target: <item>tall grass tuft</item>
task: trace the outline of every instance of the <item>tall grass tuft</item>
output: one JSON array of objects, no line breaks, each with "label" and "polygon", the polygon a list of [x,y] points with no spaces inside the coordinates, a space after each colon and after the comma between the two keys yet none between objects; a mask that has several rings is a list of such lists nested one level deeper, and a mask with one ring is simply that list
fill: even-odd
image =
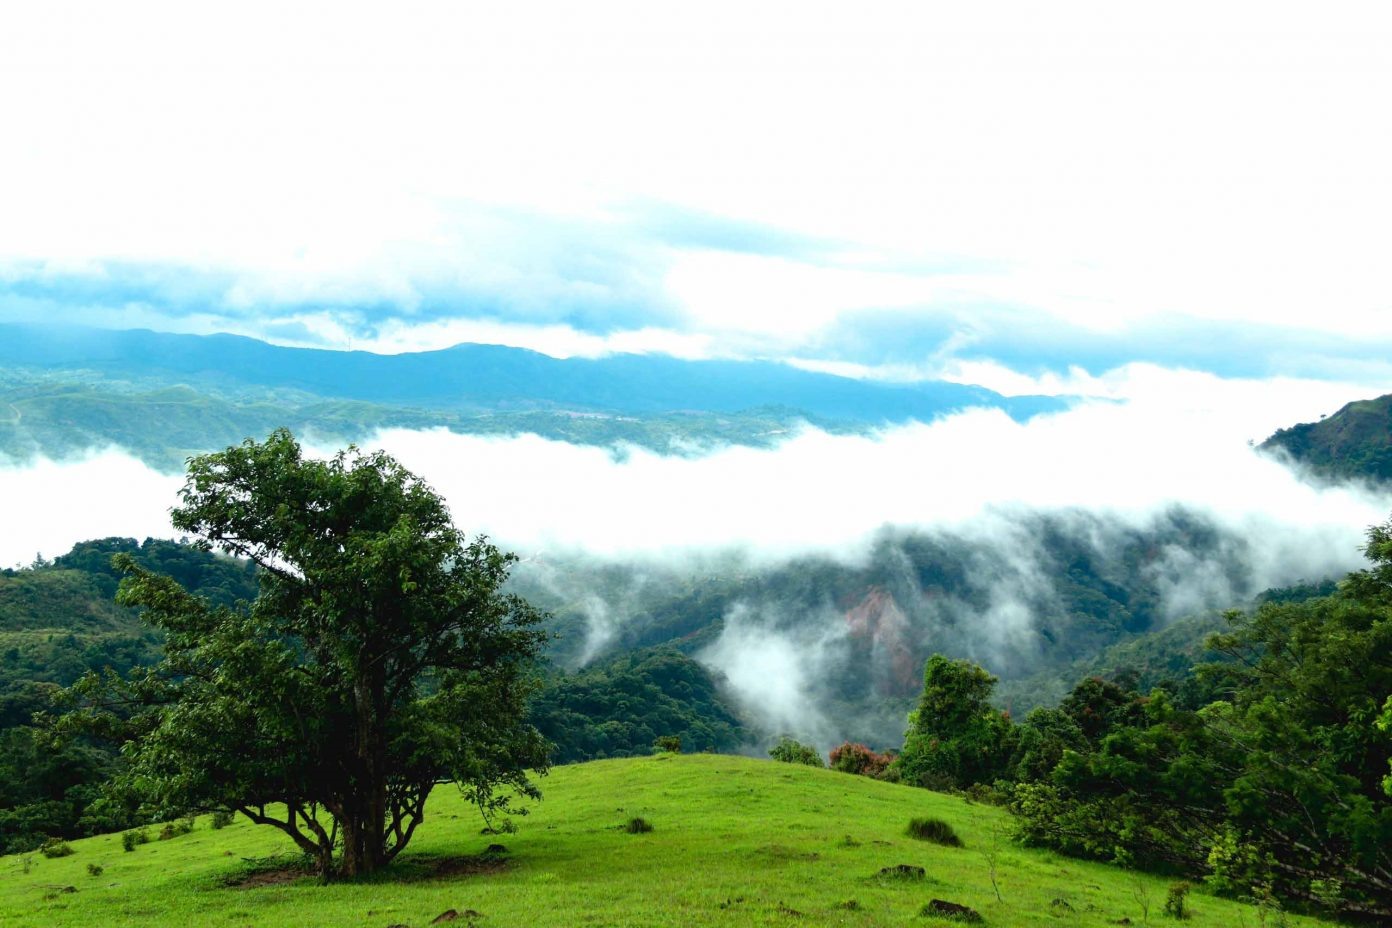
[{"label": "tall grass tuft", "polygon": [[949,823],[943,820],[935,818],[915,818],[910,821],[907,830],[907,834],[915,839],[933,842],[940,845],[952,847],[963,847],[963,842]]}]

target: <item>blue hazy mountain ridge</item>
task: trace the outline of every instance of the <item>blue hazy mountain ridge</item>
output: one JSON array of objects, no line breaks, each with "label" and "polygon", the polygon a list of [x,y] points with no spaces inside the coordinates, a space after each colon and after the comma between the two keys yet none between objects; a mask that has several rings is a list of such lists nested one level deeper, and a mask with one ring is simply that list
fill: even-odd
[{"label": "blue hazy mountain ridge", "polygon": [[427,409],[466,412],[568,409],[637,416],[681,412],[734,413],[749,409],[778,407],[820,418],[867,425],[932,419],[969,407],[995,407],[1020,420],[1068,406],[1068,399],[1045,396],[1007,397],[981,387],[943,381],[890,384],[809,371],[770,361],[694,361],[653,354],[559,359],[525,349],[468,343],[446,349],[389,355],[366,352],[283,347],[240,336],[171,334],[148,331],[5,324],[0,325],[0,366],[51,371],[80,370],[112,377],[136,377],[222,388],[250,387],[297,390],[320,397]]}]

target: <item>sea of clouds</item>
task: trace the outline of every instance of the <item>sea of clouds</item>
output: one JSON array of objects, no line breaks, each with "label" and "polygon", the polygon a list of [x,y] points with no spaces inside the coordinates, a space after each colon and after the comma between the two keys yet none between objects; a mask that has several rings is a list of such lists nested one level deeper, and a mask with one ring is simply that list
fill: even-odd
[{"label": "sea of clouds", "polygon": [[[888,531],[951,537],[987,551],[988,606],[955,625],[977,630],[955,646],[985,659],[1025,640],[1044,582],[1036,552],[1022,528],[1033,514],[1070,520],[1104,552],[1119,532],[1148,530],[1179,508],[1215,525],[1242,574],[1177,547],[1151,565],[1169,616],[1231,605],[1268,587],[1341,574],[1360,565],[1365,528],[1386,519],[1392,499],[1386,491],[1357,484],[1321,485],[1252,446],[1278,427],[1314,418],[1368,392],[1368,387],[1293,380],[1243,381],[1137,365],[1110,375],[1110,396],[1081,400],[1071,409],[1020,423],[995,410],[969,410],[929,424],[896,425],[866,435],[836,435],[803,427],[772,448],[723,446],[666,454],[635,447],[583,447],[527,435],[507,438],[460,435],[443,430],[383,430],[363,444],[388,450],[445,496],[457,522],[538,564],[567,559],[647,565],[655,578],[700,572],[705,564],[732,558],[757,570],[808,554],[861,564]],[[0,499],[5,500],[0,565],[18,565],[63,552],[75,541],[101,536],[171,536],[168,514],[183,478],[153,470],[120,449],[106,447],[63,461],[42,460],[0,468]],[[740,604],[725,617],[723,636],[699,656],[724,674],[741,700],[769,729],[806,730],[822,741],[839,730],[821,715],[816,682],[844,632],[835,613],[789,620],[764,604]],[[592,619],[585,656],[595,655],[631,615],[631,589],[612,601],[560,581],[555,587]]]}]

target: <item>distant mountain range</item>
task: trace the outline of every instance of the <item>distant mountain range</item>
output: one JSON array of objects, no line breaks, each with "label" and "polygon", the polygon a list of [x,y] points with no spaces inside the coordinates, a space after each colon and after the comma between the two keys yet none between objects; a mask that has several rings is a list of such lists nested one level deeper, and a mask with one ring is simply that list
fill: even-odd
[{"label": "distant mountain range", "polygon": [[84,328],[42,328],[0,325],[0,365],[48,369],[86,369],[119,377],[160,375],[199,384],[291,389],[325,397],[431,409],[488,411],[563,407],[635,415],[688,411],[730,413],[761,407],[787,407],[815,416],[862,422],[926,420],[969,406],[994,406],[1022,418],[1063,406],[1053,397],[1005,397],[984,388],[940,381],[893,385],[800,370],[781,363],[754,361],[688,361],[660,355],[618,355],[595,359],[558,359],[526,349],[468,343],[442,350],[394,355],[283,347],[232,335],[192,336],[137,330],[115,331]]},{"label": "distant mountain range", "polygon": [[941,381],[889,384],[807,371],[771,361],[691,361],[656,355],[619,355],[596,359],[558,359],[524,349],[470,343],[436,351],[392,355],[283,347],[232,335],[197,336],[127,330],[0,324],[0,452],[20,458],[37,453],[60,454],[102,443],[122,444],[158,466],[178,468],[187,454],[221,447],[284,425],[332,439],[352,440],[380,427],[445,427],[462,433],[513,434],[526,432],[586,444],[634,443],[666,451],[690,441],[766,445],[800,420],[834,431],[859,431],[889,424],[931,420],[969,407],[999,408],[1018,420],[1067,407],[1067,398],[1039,396],[1006,397],[981,387]]}]

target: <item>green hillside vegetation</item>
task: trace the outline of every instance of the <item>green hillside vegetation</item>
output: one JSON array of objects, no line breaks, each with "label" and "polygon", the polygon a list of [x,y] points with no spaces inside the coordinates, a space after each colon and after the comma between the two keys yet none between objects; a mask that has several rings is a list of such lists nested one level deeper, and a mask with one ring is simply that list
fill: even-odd
[{"label": "green hillside vegetation", "polygon": [[[479,835],[480,817],[451,790],[436,791],[418,837],[393,872],[369,881],[320,885],[310,877],[294,878],[297,862],[285,837],[240,820],[218,831],[203,817],[189,834],[123,849],[120,834],[73,841],[71,855],[54,859],[37,854],[0,858],[0,923],[15,928],[117,926],[424,926],[453,910],[459,923],[493,928],[588,925],[639,926],[834,924],[856,926],[958,924],[919,915],[934,898],[969,906],[990,926],[1166,924],[1163,911],[1172,880],[1014,846],[1008,839],[1009,817],[1001,809],[940,794],[812,767],[735,757],[667,754],[558,767],[542,783],[545,797],[512,835]],[[1187,896],[1188,926],[1219,928],[1281,924],[1308,927],[1322,922],[1206,895],[1199,888]],[[905,833],[912,819],[941,819],[963,841],[960,849],[917,839]],[[630,834],[625,824],[635,817],[650,823],[651,832]],[[903,866],[902,876],[881,874]]]},{"label": "green hillside vegetation", "polygon": [[650,754],[658,738],[676,737],[685,751],[735,751],[748,737],[735,709],[725,701],[711,672],[692,659],[670,648],[626,654],[573,675],[558,674],[532,699],[531,721],[554,746],[551,758],[558,763]]},{"label": "green hillside vegetation", "polygon": [[1194,672],[1196,666],[1213,657],[1204,644],[1210,635],[1227,627],[1220,613],[1212,612],[1178,619],[1157,630],[1139,634],[1107,647],[1098,653],[1069,663],[1065,668],[1053,668],[1014,680],[1001,680],[992,702],[1020,719],[1036,708],[1055,706],[1065,699],[1079,681],[1091,677],[1122,681],[1139,692],[1148,692],[1158,686],[1174,689],[1196,687]]},{"label": "green hillside vegetation", "polygon": [[1055,707],[1033,709],[1019,722],[990,704],[995,678],[974,664],[934,654],[925,667],[924,686],[901,752],[885,774],[926,787],[984,790],[1008,799],[1024,842],[1069,853],[1205,879],[1233,894],[1279,898],[1305,907],[1345,912],[1382,923],[1392,916],[1392,649],[1392,523],[1370,529],[1366,553],[1373,567],[1351,574],[1330,595],[1316,595],[1318,587],[1275,591],[1248,613],[1228,612],[1223,633],[1209,636],[1206,647],[1219,658],[1201,662],[1181,681],[1162,680],[1145,694],[1136,690],[1137,673],[1112,681],[1094,677],[1083,680]]},{"label": "green hillside vegetation", "polygon": [[[127,674],[134,668],[154,665],[162,653],[162,635],[142,622],[137,610],[118,605],[114,599],[121,575],[112,564],[113,555],[130,553],[143,568],[169,576],[215,605],[230,606],[257,596],[258,577],[251,563],[200,551],[190,545],[166,541],[111,538],[80,543],[63,556],[22,569],[0,570],[0,850],[33,850],[49,837],[70,838],[132,825],[144,819],[133,809],[106,805],[99,813],[94,805],[102,784],[119,771],[121,761],[113,747],[85,739],[60,746],[44,742],[32,724],[34,714],[53,710],[53,695],[91,671]],[[563,763],[599,758],[647,755],[658,737],[678,736],[687,750],[737,750],[748,735],[711,672],[690,657],[668,648],[609,657],[573,676],[558,670],[548,675],[532,703],[531,719],[553,742],[552,760]]]},{"label": "green hillside vegetation", "polygon": [[862,433],[894,422],[929,421],[970,407],[998,408],[1021,420],[1066,407],[1067,401],[1052,397],[1005,397],[983,388],[948,382],[883,384],[807,371],[774,362],[690,361],[658,356],[555,359],[532,351],[501,346],[467,344],[444,350],[391,355],[278,347],[247,338],[0,324],[0,456],[26,461],[37,455],[57,458],[112,444],[167,472],[181,471],[186,458],[285,427],[329,445],[363,441],[379,428],[444,428],[463,434],[511,436],[529,434],[578,444],[616,448],[628,445],[684,455],[709,445],[773,446],[805,423],[834,433]]},{"label": "green hillside vegetation", "polygon": [[158,660],[161,638],[141,622],[135,611],[118,606],[113,599],[119,579],[110,562],[113,555],[125,552],[150,569],[170,574],[208,600],[226,605],[255,596],[257,579],[246,563],[167,541],[112,538],[78,544],[67,554],[24,570],[0,570],[0,850],[32,848],[49,836],[73,836],[130,824],[135,818],[122,812],[94,816],[89,812],[102,784],[116,771],[119,761],[113,748],[83,740],[57,747],[44,742],[30,723],[35,713],[51,709],[54,694],[92,670],[123,673]]},{"label": "green hillside vegetation", "polygon": [[625,416],[641,416],[686,411],[728,414],[768,404],[798,410],[805,415],[869,425],[916,420],[924,422],[967,407],[999,408],[1020,419],[1066,407],[1068,401],[1046,396],[1005,397],[984,388],[945,381],[890,384],[817,373],[770,361],[683,360],[659,354],[557,359],[534,351],[498,345],[464,344],[441,350],[381,355],[367,352],[288,348],[231,335],[192,336],[136,330],[115,331],[69,326],[42,327],[0,324],[0,367],[50,373],[82,370],[111,381],[160,377],[164,383],[218,388],[301,391],[322,397],[464,413],[542,409],[579,410]]},{"label": "green hillside vegetation", "polygon": [[[1039,569],[1021,583],[1014,551],[986,541],[910,532],[884,533],[859,564],[810,554],[773,566],[755,566],[735,560],[685,571],[646,564],[610,565],[554,560],[552,571],[567,578],[566,591],[557,592],[551,576],[518,570],[514,589],[554,614],[551,627],[565,636],[552,644],[552,658],[570,668],[593,650],[601,660],[644,647],[668,647],[695,656],[720,639],[728,615],[741,611],[796,641],[842,622],[848,632],[820,645],[816,708],[836,727],[831,740],[853,739],[883,749],[901,743],[904,716],[921,686],[921,668],[931,654],[991,654],[990,670],[1004,681],[1001,700],[1019,716],[1038,705],[1056,704],[1083,677],[1134,664],[1144,685],[1180,677],[1202,651],[1203,635],[1217,629],[1214,618],[1172,621],[1164,610],[1162,560],[1178,551],[1213,566],[1239,590],[1251,582],[1243,546],[1202,515],[1177,509],[1159,515],[1145,528],[1126,527],[1087,513],[1020,514],[1015,525],[1030,541],[1029,561]],[[976,619],[991,609],[1002,588],[1010,589],[1030,617],[1030,628],[1001,642]],[[593,649],[586,633],[588,604],[593,599],[609,607],[610,633]],[[1106,650],[1131,643],[1129,655]]]},{"label": "green hillside vegetation", "polygon": [[0,455],[22,461],[40,455],[56,460],[100,447],[119,446],[152,467],[171,473],[182,471],[187,457],[263,435],[282,425],[331,446],[365,441],[379,428],[446,429],[461,434],[492,436],[536,435],[553,440],[606,448],[631,445],[665,453],[692,453],[708,445],[772,446],[806,423],[834,433],[865,432],[867,425],[818,417],[791,408],[761,407],[726,413],[687,411],[630,416],[576,409],[466,410],[404,407],[361,400],[327,398],[295,390],[161,383],[157,380],[111,381],[77,371],[56,375],[9,371],[0,376]]},{"label": "green hillside vegetation", "polygon": [[[1021,678],[1002,680],[996,690],[994,704],[1022,718],[1035,708],[1055,706],[1063,701],[1079,681],[1094,677],[1121,682],[1137,692],[1148,693],[1158,687],[1166,690],[1180,705],[1194,710],[1218,697],[1211,684],[1197,675],[1197,669],[1223,659],[1208,647],[1209,636],[1228,629],[1228,621],[1217,611],[1177,619],[1153,631],[1140,633],[1059,668],[1052,668]],[[1270,602],[1299,602],[1333,594],[1338,589],[1333,579],[1268,590],[1256,597],[1255,606]]]},{"label": "green hillside vegetation", "polygon": [[1262,450],[1283,452],[1314,476],[1330,480],[1361,479],[1382,483],[1392,481],[1392,393],[1377,398],[1349,403],[1335,413],[1316,422],[1298,424],[1278,431],[1260,445]]}]

